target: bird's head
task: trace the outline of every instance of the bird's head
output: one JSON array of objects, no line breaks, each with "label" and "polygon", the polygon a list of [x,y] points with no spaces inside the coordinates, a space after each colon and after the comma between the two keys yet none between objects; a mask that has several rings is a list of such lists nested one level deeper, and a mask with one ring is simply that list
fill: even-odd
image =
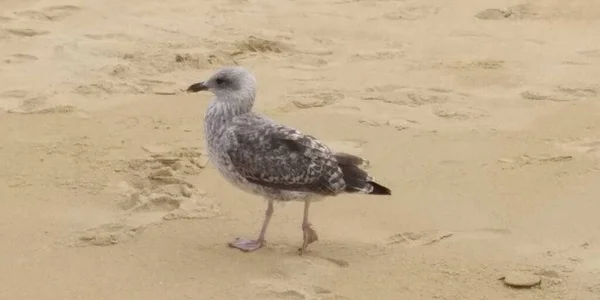
[{"label": "bird's head", "polygon": [[226,67],[219,70],[206,80],[193,84],[186,89],[188,93],[204,91],[210,91],[215,95],[217,101],[221,101],[230,102],[234,101],[241,102],[253,102],[256,94],[256,79],[249,71],[242,67],[234,66],[236,67]]}]

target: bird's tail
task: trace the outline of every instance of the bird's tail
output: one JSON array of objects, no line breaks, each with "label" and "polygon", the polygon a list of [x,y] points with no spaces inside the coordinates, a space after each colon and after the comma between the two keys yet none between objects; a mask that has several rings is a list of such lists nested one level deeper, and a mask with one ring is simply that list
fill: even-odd
[{"label": "bird's tail", "polygon": [[358,166],[363,165],[369,166],[368,160],[352,155],[344,153],[336,153],[335,156],[339,166],[342,171],[344,180],[346,184],[346,188],[345,191],[349,193],[362,193],[374,195],[391,195],[391,190],[388,188],[374,181],[374,179],[367,173]]}]

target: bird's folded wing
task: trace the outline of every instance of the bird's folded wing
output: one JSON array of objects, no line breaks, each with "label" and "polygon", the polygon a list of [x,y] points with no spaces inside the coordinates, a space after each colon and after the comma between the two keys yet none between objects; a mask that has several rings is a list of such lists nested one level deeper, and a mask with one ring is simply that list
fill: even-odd
[{"label": "bird's folded wing", "polygon": [[285,126],[248,119],[236,121],[228,132],[229,144],[226,151],[235,169],[250,182],[272,188],[290,191],[309,192],[326,195],[336,194],[344,188],[343,176],[331,151],[324,145],[312,136],[304,135],[296,130]]}]

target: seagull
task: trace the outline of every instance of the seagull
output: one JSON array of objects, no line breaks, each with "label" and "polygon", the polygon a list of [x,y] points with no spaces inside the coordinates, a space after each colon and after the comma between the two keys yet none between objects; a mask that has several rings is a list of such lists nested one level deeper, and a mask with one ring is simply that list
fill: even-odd
[{"label": "seagull", "polygon": [[369,161],[354,155],[333,151],[315,137],[305,134],[294,128],[276,122],[268,117],[252,111],[256,96],[256,77],[250,72],[241,66],[223,67],[206,80],[190,85],[187,89],[188,94],[207,90],[215,96],[206,111],[204,121],[204,137],[210,161],[227,181],[239,189],[264,198],[267,203],[264,220],[257,239],[238,238],[227,245],[245,252],[255,251],[265,245],[265,235],[274,210],[274,201],[304,201],[304,211],[302,224],[303,242],[298,251],[301,256],[306,250],[308,245],[318,240],[318,235],[309,221],[309,207],[311,202],[346,193],[361,193],[371,195],[391,195],[390,189],[374,181],[373,177],[359,167],[369,165]]}]

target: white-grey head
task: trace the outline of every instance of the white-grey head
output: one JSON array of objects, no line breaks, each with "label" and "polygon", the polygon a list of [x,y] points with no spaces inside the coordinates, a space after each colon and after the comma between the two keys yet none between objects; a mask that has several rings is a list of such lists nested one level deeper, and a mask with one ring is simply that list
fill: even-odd
[{"label": "white-grey head", "polygon": [[219,70],[208,79],[204,81],[193,84],[187,88],[187,92],[211,91],[216,97],[216,102],[226,102],[231,104],[248,105],[251,107],[254,101],[256,93],[256,79],[249,71],[242,67],[235,66],[233,67],[226,67]]}]

